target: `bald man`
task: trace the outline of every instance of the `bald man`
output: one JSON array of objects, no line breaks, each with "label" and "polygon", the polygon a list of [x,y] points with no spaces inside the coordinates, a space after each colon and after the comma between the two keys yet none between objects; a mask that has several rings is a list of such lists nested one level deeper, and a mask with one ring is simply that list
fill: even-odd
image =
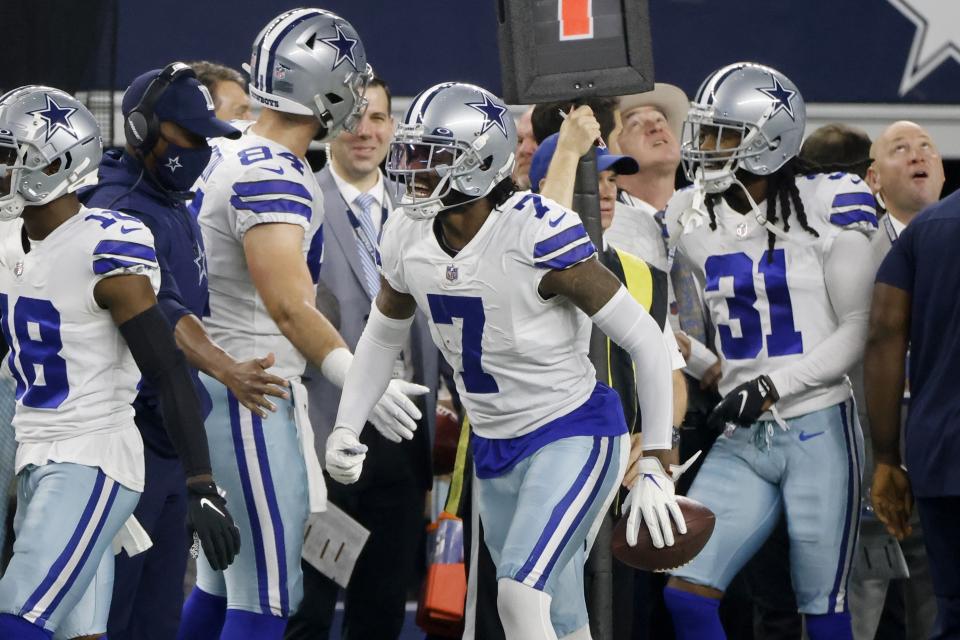
[{"label": "bald man", "polygon": [[928,133],[914,122],[900,121],[891,125],[876,139],[871,148],[871,163],[865,179],[881,205],[890,215],[891,231],[896,231],[888,238],[891,242],[908,223],[924,208],[938,201],[945,181],[943,163],[936,146]]},{"label": "bald man", "polygon": [[[871,242],[876,268],[880,265],[899,235],[921,210],[938,201],[945,181],[943,163],[935,144],[927,132],[914,122],[900,121],[889,126],[873,143],[870,150],[870,163],[865,180],[886,212],[880,219],[880,232],[873,235]],[[914,517],[912,534],[905,537],[900,543],[903,559],[910,572],[910,579],[901,581],[903,605],[894,607],[889,613],[904,620],[907,640],[924,640],[929,637],[936,615],[936,603],[918,518]],[[855,638],[874,638],[883,610],[892,571],[888,574],[863,571],[865,557],[861,557],[854,569],[848,594]],[[885,531],[883,526],[872,514],[862,521],[860,554],[867,556],[875,566],[879,557],[885,559],[897,551],[894,547],[883,549],[884,544],[895,544]],[[866,461],[863,486],[869,487],[874,473],[873,454],[876,448],[871,443],[867,404],[864,397],[863,368],[859,365],[851,374],[861,422],[864,426]],[[872,493],[878,492],[875,484]]]}]

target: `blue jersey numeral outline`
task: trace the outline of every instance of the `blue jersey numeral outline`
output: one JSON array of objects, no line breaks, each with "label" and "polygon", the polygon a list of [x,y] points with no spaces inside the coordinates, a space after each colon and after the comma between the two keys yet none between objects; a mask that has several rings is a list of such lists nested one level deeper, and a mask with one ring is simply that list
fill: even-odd
[{"label": "blue jersey numeral outline", "polygon": [[[34,408],[57,409],[69,395],[69,386],[66,363],[60,354],[63,347],[61,335],[61,316],[51,301],[27,297],[19,297],[13,307],[13,329],[18,341],[18,349],[14,348],[10,330],[9,300],[7,294],[0,294],[0,324],[10,350],[8,363],[16,382],[16,397],[25,406]],[[29,329],[29,323],[37,324],[39,339],[31,337]],[[42,372],[44,384],[36,384],[38,368]]]},{"label": "blue jersey numeral outline", "polygon": [[440,294],[427,294],[432,319],[435,324],[453,324],[454,317],[462,319],[462,361],[463,371],[459,372],[467,392],[479,394],[499,393],[499,388],[493,376],[483,370],[482,363],[482,338],[485,322],[485,315],[482,298],[473,296],[460,296]]},{"label": "blue jersey numeral outline", "polygon": [[772,357],[803,354],[803,341],[801,332],[796,329],[790,294],[787,280],[785,252],[783,248],[774,250],[771,260],[769,251],[764,252],[756,266],[756,272],[763,276],[765,292],[770,314],[770,333],[764,336],[759,312],[756,307],[757,293],[754,281],[754,263],[748,255],[741,252],[709,257],[705,262],[706,292],[718,291],[720,278],[728,277],[733,278],[733,297],[726,297],[729,319],[738,321],[740,328],[740,337],[734,336],[730,326],[726,324],[717,324],[723,356],[728,360],[752,359],[758,356],[766,339],[767,354]]}]

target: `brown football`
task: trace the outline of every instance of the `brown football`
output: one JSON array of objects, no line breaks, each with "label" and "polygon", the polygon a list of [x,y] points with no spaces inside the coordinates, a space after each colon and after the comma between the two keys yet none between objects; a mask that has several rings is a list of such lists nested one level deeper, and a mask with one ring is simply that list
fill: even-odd
[{"label": "brown football", "polygon": [[704,547],[712,534],[715,523],[715,514],[700,503],[682,496],[677,496],[677,501],[684,516],[688,532],[682,536],[678,534],[674,525],[675,545],[658,549],[654,547],[646,523],[642,523],[638,531],[638,538],[636,546],[629,546],[626,539],[626,528],[628,516],[624,515],[614,527],[611,544],[614,557],[633,568],[649,571],[667,571],[681,567],[692,560]]}]

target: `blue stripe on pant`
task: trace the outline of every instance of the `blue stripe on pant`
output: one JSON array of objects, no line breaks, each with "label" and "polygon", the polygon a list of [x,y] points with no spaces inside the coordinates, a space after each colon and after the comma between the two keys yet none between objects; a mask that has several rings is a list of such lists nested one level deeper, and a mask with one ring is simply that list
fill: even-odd
[{"label": "blue stripe on pant", "polygon": [[[18,483],[18,508],[15,523],[16,540],[13,558],[0,583],[0,611],[13,614],[50,631],[61,627],[84,634],[105,632],[110,597],[109,590],[90,597],[85,597],[99,569],[107,571],[105,578],[112,580],[112,540],[136,506],[139,494],[120,485],[97,468],[69,463],[49,463],[39,467],[30,466],[20,473]],[[82,611],[73,611],[82,599],[85,603]],[[84,623],[73,624],[72,617],[83,617]],[[110,563],[102,563],[109,553]]]},{"label": "blue stripe on pant", "polygon": [[761,422],[717,439],[687,495],[711,509],[717,518],[714,532],[704,549],[688,564],[672,573],[677,578],[723,591],[743,565],[755,554],[785,510],[790,541],[791,574],[800,613],[819,615],[847,611],[846,592],[859,523],[863,441],[852,400],[785,421],[791,430],[784,432],[771,422]]},{"label": "blue stripe on pant", "polygon": [[856,440],[856,434],[853,427],[853,415],[854,403],[850,402],[838,406],[845,436],[846,453],[848,461],[847,505],[834,585],[828,600],[828,613],[842,613],[848,610],[846,596],[859,527],[861,510],[860,506],[862,466]]},{"label": "blue stripe on pant", "polygon": [[570,566],[571,562],[583,561],[585,547],[595,522],[609,507],[625,471],[629,452],[629,437],[625,434],[618,436],[582,436],[563,438],[545,446],[504,474],[494,478],[476,479],[478,508],[484,529],[484,537],[497,569],[497,579],[507,577],[548,593],[578,615],[551,616],[557,633],[561,636],[574,631],[587,623],[583,601],[582,571]]},{"label": "blue stripe on pant", "polygon": [[305,467],[294,420],[292,401],[277,400],[278,411],[263,419],[241,406],[227,388],[212,378],[201,374],[201,379],[211,398],[213,406],[206,425],[214,474],[220,487],[225,491],[228,505],[240,530],[242,542],[240,552],[231,567],[221,573],[213,571],[205,561],[198,562],[198,586],[207,593],[227,597],[227,608],[286,617],[296,608],[302,595],[302,576],[300,558],[308,508]]}]

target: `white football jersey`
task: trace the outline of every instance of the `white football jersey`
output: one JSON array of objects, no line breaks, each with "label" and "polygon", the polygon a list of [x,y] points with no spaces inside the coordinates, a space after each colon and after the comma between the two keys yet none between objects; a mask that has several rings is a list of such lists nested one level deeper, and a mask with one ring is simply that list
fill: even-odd
[{"label": "white football jersey", "polygon": [[318,280],[323,248],[323,204],[322,195],[309,166],[285,147],[271,140],[247,132],[237,140],[219,138],[211,141],[213,152],[210,163],[194,187],[196,194],[192,207],[198,212],[207,258],[210,316],[203,321],[213,339],[234,357],[240,360],[262,357],[272,351],[276,357],[276,366],[270,372],[285,378],[299,377],[303,372],[306,360],[281,332],[269,314],[251,279],[245,257],[243,242],[244,234],[254,225],[266,223],[299,224],[304,230],[302,249],[314,282]]},{"label": "white football jersey", "polygon": [[[834,240],[843,229],[856,229],[870,236],[876,227],[875,200],[861,179],[845,172],[797,177],[797,185],[809,225],[819,233],[818,238],[802,228],[796,212],[791,210],[787,238],[777,237],[772,256],[769,252],[768,230],[759,224],[754,214],[743,215],[733,210],[721,198],[715,209],[717,230],[711,230],[708,219],[691,213],[695,192],[689,188],[676,193],[668,205],[666,219],[671,242],[677,247],[676,258],[687,261],[696,278],[716,331],[714,345],[722,363],[721,393],[725,394],[738,385],[760,375],[769,374],[796,361],[836,330],[839,325],[824,282],[824,262]],[[776,404],[782,417],[795,417],[841,402],[850,397],[850,383],[845,375],[837,379],[820,381],[818,385]],[[776,227],[783,229],[782,214],[778,206]],[[765,213],[767,202],[758,205]]]},{"label": "white football jersey", "polygon": [[111,211],[83,208],[42,241],[31,243],[31,250],[25,255],[19,242],[0,242],[0,324],[10,351],[8,363],[17,383],[17,407],[13,422],[18,442],[17,468],[50,460],[100,466],[110,477],[135,490],[143,489],[143,444],[134,423],[133,403],[141,374],[109,311],[98,307],[92,291],[99,280],[116,275],[137,274],[149,276],[155,292],[159,289],[160,275],[151,232],[135,217]]},{"label": "white football jersey", "polygon": [[380,245],[382,274],[395,290],[412,295],[429,318],[432,338],[456,373],[457,388],[477,435],[487,438],[511,438],[523,435],[554,419],[569,413],[588,399],[596,383],[596,373],[587,355],[591,320],[563,296],[544,300],[537,291],[541,279],[549,270],[568,268],[596,254],[577,213],[528,192],[519,192],[492,212],[477,234],[454,258],[442,249],[433,230],[434,220],[413,220],[397,209],[386,223]]}]

